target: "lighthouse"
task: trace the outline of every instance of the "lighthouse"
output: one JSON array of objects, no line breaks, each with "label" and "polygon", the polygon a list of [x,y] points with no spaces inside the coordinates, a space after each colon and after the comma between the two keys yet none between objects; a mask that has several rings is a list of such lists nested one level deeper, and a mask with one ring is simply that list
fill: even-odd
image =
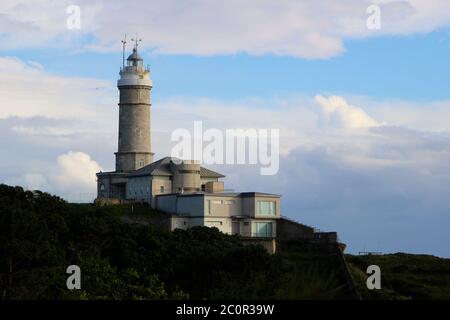
[{"label": "lighthouse", "polygon": [[140,40],[136,38],[131,40],[135,43],[132,52],[125,60],[125,49],[126,39],[122,40],[123,47],[122,64],[117,85],[119,92],[119,113],[118,148],[115,154],[115,171],[97,172],[97,202],[102,203],[123,203],[123,201],[132,201],[145,202],[152,206],[156,205],[156,195],[175,193],[190,193],[223,189],[223,183],[218,181],[224,175],[202,167],[194,161],[176,159],[172,157],[167,157],[154,161],[151,146],[151,109],[150,94],[152,87],[149,68],[144,66],[144,62],[138,51],[138,45]]},{"label": "lighthouse", "polygon": [[141,168],[153,162],[153,154],[151,151],[151,124],[150,116],[151,112],[150,93],[152,86],[149,68],[144,67],[144,62],[138,52],[138,39],[136,39],[133,51],[124,63],[120,71],[120,77],[117,84],[120,93],[119,104],[119,121],[118,150],[115,154],[116,159],[115,164],[116,172],[130,172]]}]

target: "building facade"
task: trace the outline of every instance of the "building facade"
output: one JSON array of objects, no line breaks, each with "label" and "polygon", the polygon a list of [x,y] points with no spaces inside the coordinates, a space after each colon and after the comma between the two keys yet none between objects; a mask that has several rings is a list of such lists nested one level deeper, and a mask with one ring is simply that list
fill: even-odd
[{"label": "building facade", "polygon": [[97,173],[97,200],[107,200],[148,203],[151,207],[167,213],[170,220],[170,229],[184,229],[195,226],[215,227],[226,234],[237,234],[244,238],[269,241],[271,246],[276,236],[277,228],[276,223],[281,216],[279,195],[253,192],[233,193],[224,191],[223,175],[203,167],[195,161],[166,157],[154,162],[151,147],[151,111],[150,94],[152,86],[149,69],[145,67],[143,60],[139,55],[136,45],[123,68],[121,68],[118,88],[120,93],[119,108],[119,127],[118,150],[115,154],[116,158],[115,171]]},{"label": "building facade", "polygon": [[276,238],[276,222],[281,217],[280,210],[280,196],[276,195],[252,192],[244,192],[242,193],[203,193],[181,194],[168,194],[156,196],[156,206],[159,210],[172,213],[171,225],[172,229],[178,228],[183,229],[194,226],[202,225],[210,227],[215,227],[224,233],[238,235],[251,238]]}]

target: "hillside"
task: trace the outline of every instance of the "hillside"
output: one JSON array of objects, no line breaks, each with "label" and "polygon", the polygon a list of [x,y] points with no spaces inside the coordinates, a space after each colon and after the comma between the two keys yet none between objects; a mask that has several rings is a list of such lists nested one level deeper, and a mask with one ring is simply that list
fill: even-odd
[{"label": "hillside", "polygon": [[[367,299],[422,299],[432,300],[441,299],[450,300],[450,259],[444,259],[429,255],[417,255],[401,253],[395,254],[358,256],[346,255],[346,259],[349,264],[350,270],[352,274],[362,298]],[[367,290],[365,285],[366,277],[365,271],[369,265],[377,265],[381,268],[382,290]]]},{"label": "hillside", "polygon": [[[352,298],[335,247],[329,245],[295,241],[280,243],[278,252],[270,256],[262,247],[243,244],[238,237],[226,235],[213,228],[199,227],[171,232],[150,223],[162,214],[144,206],[104,206],[71,204],[47,193],[24,191],[21,187],[0,186],[0,299],[345,299]],[[406,297],[421,298],[437,298],[448,297],[449,266],[447,260],[430,264],[431,257],[405,255],[405,260],[392,259],[388,256],[378,257],[348,257],[355,278],[360,286],[365,275],[361,273],[367,263],[379,262],[384,270],[383,297],[394,298]],[[82,274],[82,289],[71,291],[66,288],[66,267],[73,264],[80,266]],[[365,299],[381,298],[379,293],[361,292]],[[414,260],[414,266],[402,273],[404,265]]]},{"label": "hillside", "polygon": [[[310,298],[327,299],[345,297],[340,279],[334,275],[334,265],[329,263],[325,256],[320,260],[315,259],[321,255],[320,251],[297,253],[288,250],[284,253],[269,255],[262,247],[243,244],[237,237],[223,234],[216,229],[197,227],[184,231],[169,232],[147,223],[132,223],[123,220],[141,220],[159,214],[146,207],[104,206],[69,204],[59,198],[46,193],[25,191],[21,188],[0,185],[0,290],[2,299],[170,299],[179,298],[202,299],[306,299]],[[80,265],[82,275],[82,290],[70,291],[66,289],[66,267],[72,264]]]}]

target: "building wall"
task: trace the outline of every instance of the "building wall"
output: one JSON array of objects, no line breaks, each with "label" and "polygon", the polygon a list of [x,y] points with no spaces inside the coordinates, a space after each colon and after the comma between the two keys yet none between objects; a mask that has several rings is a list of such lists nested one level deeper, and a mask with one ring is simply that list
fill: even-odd
[{"label": "building wall", "polygon": [[[229,217],[238,215],[242,215],[242,198],[235,196],[213,196],[205,195],[205,216],[210,217],[215,217],[213,216],[222,217]],[[208,200],[210,204],[210,213],[207,212],[208,204],[207,205]]]},{"label": "building wall", "polygon": [[177,209],[176,213],[178,214],[194,216],[204,216],[204,196],[201,194],[194,196],[179,196],[177,200]]},{"label": "building wall", "polygon": [[125,199],[126,195],[126,178],[121,177],[116,175],[108,174],[103,174],[97,177],[97,192],[98,198],[121,199]]},{"label": "building wall", "polygon": [[110,176],[98,176],[97,181],[97,197],[100,198],[111,198],[110,178]]},{"label": "building wall", "polygon": [[[152,188],[151,186],[152,193],[152,197],[151,202],[149,202],[152,208],[156,208],[155,200],[155,196],[158,195],[163,194],[167,194],[172,192],[172,182],[169,177],[159,176],[153,176],[152,179]],[[162,193],[161,191],[161,187],[164,187],[164,191]]]},{"label": "building wall", "polygon": [[204,191],[208,193],[219,193],[224,192],[224,183],[220,181],[208,181],[204,186]]},{"label": "building wall", "polygon": [[232,234],[232,222],[231,218],[223,218],[205,217],[204,220],[204,225],[208,227],[214,227],[218,228],[221,232],[228,234]]},{"label": "building wall", "polygon": [[150,107],[150,86],[120,86],[119,123],[118,151],[116,154],[116,171],[121,172],[126,172],[138,169],[152,162],[153,158],[151,151]]},{"label": "building wall", "polygon": [[180,229],[186,230],[188,228],[197,226],[216,227],[222,232],[227,234],[231,234],[231,218],[214,218],[192,217],[192,218],[181,216],[175,216],[175,215],[171,217],[171,230]]},{"label": "building wall", "polygon": [[[245,237],[275,238],[277,234],[277,216],[252,217],[244,218],[242,214],[242,203],[248,198],[242,198],[236,195],[224,196],[215,196],[202,194],[188,195],[171,194],[158,196],[156,202],[156,207],[165,212],[177,214],[189,219],[186,223],[189,227],[200,225],[210,227],[217,227],[222,233],[232,234],[238,230],[238,234]],[[277,200],[277,198],[270,198],[264,197],[263,199]],[[211,210],[208,214],[208,201]]]},{"label": "building wall", "polygon": [[115,153],[116,157],[116,171],[121,172],[130,172],[139,169],[144,166],[151,163],[153,160],[153,154],[149,152],[118,152]]},{"label": "building wall", "polygon": [[170,230],[172,231],[176,229],[180,229],[185,230],[190,227],[189,223],[189,219],[187,218],[177,216],[173,216],[171,217],[170,226],[171,224]]},{"label": "building wall", "polygon": [[155,200],[155,205],[156,209],[163,211],[163,212],[175,214],[177,211],[177,195],[175,194],[170,194],[172,195],[157,196]]},{"label": "building wall", "polygon": [[289,220],[282,218],[277,221],[277,231],[278,239],[282,241],[284,240],[299,239],[314,239],[314,228]]},{"label": "building wall", "polygon": [[[170,177],[158,176],[137,176],[135,177],[129,177],[127,185],[127,199],[141,200],[146,202],[156,209],[154,197],[157,195],[171,193],[172,183]],[[164,187],[164,191],[161,193],[161,186]]]},{"label": "building wall", "polygon": [[242,200],[242,214],[246,216],[253,217],[255,217],[255,198],[253,197],[243,197]]},{"label": "building wall", "polygon": [[156,208],[162,211],[169,213],[187,216],[197,217],[201,217],[203,222],[204,210],[204,194],[199,194],[195,196],[185,196],[174,194],[165,195],[157,196],[156,201]]},{"label": "building wall", "polygon": [[202,185],[203,184],[206,184],[208,182],[217,182],[220,180],[217,178],[211,178],[201,177],[200,181]]},{"label": "building wall", "polygon": [[172,184],[172,192],[194,192],[201,191],[200,174],[200,163],[193,161],[184,161],[178,164],[174,163],[171,164],[172,169],[173,173]]},{"label": "building wall", "polygon": [[204,218],[202,217],[195,217],[193,218],[188,218],[190,227],[200,226],[204,226]]},{"label": "building wall", "polygon": [[334,243],[338,242],[338,239],[337,232],[317,232],[315,233],[314,234],[314,239],[319,242],[330,243]]},{"label": "building wall", "polygon": [[144,201],[150,203],[152,194],[151,193],[151,176],[142,176],[140,177],[132,177],[128,178],[127,189],[127,199],[131,199]]}]

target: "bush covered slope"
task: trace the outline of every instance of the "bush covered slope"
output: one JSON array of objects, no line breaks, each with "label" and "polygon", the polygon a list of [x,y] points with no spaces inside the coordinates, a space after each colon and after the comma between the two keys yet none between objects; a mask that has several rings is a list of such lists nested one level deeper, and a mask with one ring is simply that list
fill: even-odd
[{"label": "bush covered slope", "polygon": [[[175,298],[208,299],[264,299],[268,298],[283,299],[328,299],[344,297],[340,280],[334,274],[334,265],[327,263],[327,258],[316,260],[320,254],[300,253],[290,250],[270,256],[262,247],[243,244],[237,237],[223,234],[216,229],[199,227],[171,232],[143,223],[124,223],[124,216],[134,215],[138,218],[159,214],[148,208],[134,207],[132,214],[130,207],[118,206],[101,207],[93,205],[82,205],[70,204],[46,193],[25,191],[21,188],[0,185],[0,296],[4,299],[171,299]],[[81,290],[70,291],[66,287],[66,268],[73,263],[81,267]]]},{"label": "bush covered slope", "polygon": [[[239,238],[223,234],[214,228],[196,227],[186,231],[180,230],[169,232],[150,223],[158,220],[159,213],[143,206],[109,206],[69,204],[59,198],[46,193],[25,191],[21,188],[0,185],[0,299],[282,299],[345,299],[352,298],[336,254],[336,246],[297,241],[281,242],[277,254],[269,255],[262,247],[243,244]],[[354,277],[364,298],[449,298],[449,261],[428,256],[394,255],[395,256],[348,257]],[[367,264],[378,264],[382,267],[383,289],[379,292],[369,292],[364,289]],[[81,267],[81,290],[68,290],[66,286],[66,268],[73,264]]]},{"label": "bush covered slope", "polygon": [[[432,300],[439,299],[450,299],[450,260],[428,255],[418,255],[399,253],[394,254],[378,255],[355,256],[347,255],[347,260],[356,283],[363,298],[368,299],[428,299]],[[366,270],[369,265],[378,265],[381,270],[382,290],[367,290],[366,285]]]}]

